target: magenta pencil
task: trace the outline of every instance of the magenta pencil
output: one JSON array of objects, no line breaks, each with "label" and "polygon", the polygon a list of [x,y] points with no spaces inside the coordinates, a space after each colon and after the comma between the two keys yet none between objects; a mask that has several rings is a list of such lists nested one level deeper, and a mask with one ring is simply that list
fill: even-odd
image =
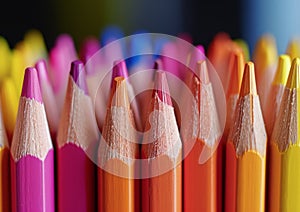
[{"label": "magenta pencil", "polygon": [[36,212],[46,212],[55,210],[54,197],[54,163],[53,148],[47,123],[46,116],[39,85],[37,73],[35,68],[26,68],[25,73],[22,92],[19,103],[19,108],[11,148],[11,163],[12,207],[12,211],[16,211],[21,212],[25,211]]},{"label": "magenta pencil", "polygon": [[68,82],[69,68],[71,62],[77,59],[77,55],[75,47],[73,42],[72,37],[67,34],[61,34],[56,40],[55,46],[50,50],[49,54],[50,76],[53,87],[54,92],[59,113],[60,114],[63,104]]},{"label": "magenta pencil", "polygon": [[72,61],[68,85],[67,92],[58,131],[57,142],[58,147],[57,147],[58,187],[58,211],[96,211],[96,188],[97,190],[95,175],[96,177],[96,166],[91,159],[97,149],[96,144],[99,138],[99,135],[91,98],[87,95],[87,87],[85,79],[85,72],[83,63],[78,60],[73,62]]},{"label": "magenta pencil", "polygon": [[80,49],[79,54],[80,59],[85,63],[96,53],[100,50],[100,44],[97,38],[93,37],[89,37],[85,39],[81,45]]},{"label": "magenta pencil", "polygon": [[45,60],[41,59],[36,62],[35,67],[37,71],[41,90],[42,97],[44,102],[46,114],[49,126],[50,132],[52,139],[56,138],[57,129],[58,127],[59,117],[58,110],[50,80],[48,76],[48,72]]}]

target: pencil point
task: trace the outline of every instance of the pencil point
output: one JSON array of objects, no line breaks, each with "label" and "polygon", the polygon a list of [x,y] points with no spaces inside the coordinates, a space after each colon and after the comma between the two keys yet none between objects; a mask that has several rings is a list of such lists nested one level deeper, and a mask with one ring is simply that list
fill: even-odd
[{"label": "pencil point", "polygon": [[85,76],[84,64],[80,60],[76,60],[71,63],[71,69],[70,74],[74,81],[77,85],[79,88],[83,90],[86,95],[88,92]]},{"label": "pencil point", "polygon": [[291,65],[291,60],[289,55],[283,54],[279,56],[276,73],[275,75],[274,82],[277,86],[278,85],[280,84],[285,85],[288,78],[289,72]]},{"label": "pencil point", "polygon": [[208,84],[210,83],[210,79],[209,78],[207,64],[205,60],[201,60],[197,62],[196,73],[198,74],[200,82],[203,84]]},{"label": "pencil point", "polygon": [[38,60],[35,64],[35,67],[37,71],[38,77],[40,84],[43,81],[49,82],[49,79],[46,66],[46,63],[44,59],[42,59]]},{"label": "pencil point", "polygon": [[130,103],[129,102],[127,90],[125,78],[123,76],[119,76],[119,77],[114,78],[114,86],[112,89],[112,93],[113,91],[114,95],[111,102],[111,106],[115,106],[120,107],[122,106],[128,108],[130,107]]},{"label": "pencil point", "polygon": [[39,84],[37,72],[35,68],[31,67],[27,68],[26,67],[23,83],[22,93],[21,96],[24,97],[32,99],[34,99],[39,102],[42,103],[43,103],[42,97],[40,89],[40,84]]},{"label": "pencil point", "polygon": [[158,59],[155,60],[154,66],[154,70],[158,71],[159,70],[163,71],[161,70],[163,70],[163,65],[162,60],[158,58]]},{"label": "pencil point", "polygon": [[292,63],[286,86],[287,87],[291,89],[295,88],[299,88],[300,87],[299,84],[300,78],[299,80],[300,74],[300,59],[298,58],[294,58],[292,62]]},{"label": "pencil point", "polygon": [[300,43],[299,39],[293,39],[289,42],[286,52],[291,58],[292,59],[297,58],[295,57],[300,57]]},{"label": "pencil point", "polygon": [[230,75],[229,78],[229,85],[227,85],[227,93],[228,95],[235,94],[239,94],[241,86],[243,75],[244,67],[245,65],[243,53],[240,51],[233,51],[230,55],[229,62],[229,66],[228,70]]},{"label": "pencil point", "polygon": [[241,83],[240,97],[242,97],[248,95],[248,94],[257,95],[256,82],[255,78],[254,63],[250,62],[247,62],[245,65],[243,77],[242,84]]},{"label": "pencil point", "polygon": [[155,77],[154,94],[157,94],[159,99],[164,103],[168,104],[168,105],[172,106],[172,101],[171,101],[169,89],[165,72],[160,70],[159,70],[157,71],[156,72]]},{"label": "pencil point", "polygon": [[267,35],[263,35],[258,41],[255,46],[253,59],[257,67],[257,70],[261,72],[262,71],[263,71],[275,63],[276,65],[277,55],[277,48],[275,38],[274,36],[270,34],[265,34]]},{"label": "pencil point", "polygon": [[112,73],[112,82],[116,77],[120,77],[121,76],[125,78],[126,80],[128,77],[128,72],[125,61],[123,60],[118,60],[114,62],[114,65]]}]

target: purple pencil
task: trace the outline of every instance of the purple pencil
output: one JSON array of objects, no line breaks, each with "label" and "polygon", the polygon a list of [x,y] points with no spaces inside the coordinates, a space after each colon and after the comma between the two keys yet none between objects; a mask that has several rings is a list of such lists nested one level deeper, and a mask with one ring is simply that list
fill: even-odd
[{"label": "purple pencil", "polygon": [[54,163],[53,148],[51,140],[41,93],[36,68],[26,68],[25,73],[22,92],[19,103],[19,108],[11,148],[11,169],[12,191],[12,212],[16,211],[21,212],[25,211],[36,212],[46,212],[55,210],[54,191]]},{"label": "purple pencil", "polygon": [[58,178],[58,211],[78,211],[83,212],[96,211],[96,188],[96,166],[93,162],[90,157],[97,152],[97,143],[99,139],[98,129],[91,98],[87,95],[87,87],[85,77],[84,64],[79,60],[72,62],[67,91],[61,119],[59,124],[57,142],[58,147],[57,152]]}]

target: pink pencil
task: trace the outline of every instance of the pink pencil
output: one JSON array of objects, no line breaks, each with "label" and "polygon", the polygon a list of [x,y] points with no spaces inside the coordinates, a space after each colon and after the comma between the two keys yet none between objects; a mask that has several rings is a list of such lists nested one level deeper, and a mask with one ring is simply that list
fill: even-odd
[{"label": "pink pencil", "polygon": [[21,212],[25,211],[36,212],[55,211],[54,196],[54,163],[53,148],[47,123],[46,116],[39,85],[37,73],[35,68],[27,68],[25,71],[22,93],[20,98],[19,107],[11,148],[11,169],[12,191],[12,211],[16,211]]},{"label": "pink pencil", "polygon": [[61,34],[56,40],[55,46],[53,47],[49,53],[50,75],[51,80],[58,107],[59,115],[60,113],[63,105],[65,94],[67,87],[69,71],[69,67],[71,62],[77,59],[77,55],[72,38],[72,37],[66,34]]},{"label": "pink pencil", "polygon": [[58,110],[50,80],[48,76],[48,71],[46,65],[46,61],[42,59],[38,61],[37,61],[35,65],[36,70],[37,70],[41,91],[42,97],[45,105],[45,109],[51,135],[52,139],[55,139],[56,137],[57,130],[58,126],[59,118]]},{"label": "pink pencil", "polygon": [[96,143],[99,139],[99,135],[91,98],[87,95],[87,87],[85,79],[85,72],[83,63],[80,61],[74,61],[71,65],[71,69],[65,101],[59,126],[57,141],[58,148],[57,152],[58,178],[58,211],[96,211],[96,175],[96,167],[92,160],[88,156],[92,157],[92,155],[97,151]]}]

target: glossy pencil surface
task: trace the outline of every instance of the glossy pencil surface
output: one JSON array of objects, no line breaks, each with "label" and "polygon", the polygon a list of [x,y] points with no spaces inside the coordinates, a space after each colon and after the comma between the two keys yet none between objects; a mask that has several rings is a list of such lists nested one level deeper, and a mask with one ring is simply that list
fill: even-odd
[{"label": "glossy pencil surface", "polygon": [[140,201],[135,198],[135,187],[134,176],[135,160],[137,157],[138,152],[137,139],[135,129],[135,125],[132,111],[131,111],[128,97],[128,93],[124,77],[118,76],[113,79],[112,84],[111,96],[107,108],[106,118],[103,127],[102,140],[101,140],[98,152],[98,162],[101,168],[98,169],[98,197],[99,211],[122,211],[135,212],[135,201]]},{"label": "glossy pencil surface", "polygon": [[10,154],[8,141],[3,121],[2,116],[2,112],[0,112],[0,171],[0,183],[1,181],[0,189],[0,211],[7,212],[11,211],[11,189],[10,182],[11,184],[10,169]]},{"label": "glossy pencil surface", "polygon": [[[209,78],[206,63],[206,61],[199,61],[196,68],[196,72],[198,76],[194,75],[189,83],[193,94],[193,98],[185,103],[189,106],[186,109],[182,131],[181,131],[184,144],[184,166],[183,187],[184,211],[210,211],[212,212],[217,210],[217,159],[215,149],[221,136],[221,132],[214,97],[212,85]],[[200,162],[200,156],[205,148],[209,149],[210,155],[207,155],[208,159],[203,163]]]},{"label": "glossy pencil surface", "polygon": [[81,61],[74,61],[71,65],[69,80],[62,116],[60,122],[57,140],[58,183],[58,209],[61,211],[92,211],[96,210],[96,167],[93,161],[93,156],[96,152],[95,150],[97,142],[99,138],[96,120],[93,111],[92,102],[90,98],[87,94],[87,88],[85,80],[85,72],[83,64]]},{"label": "glossy pencil surface", "polygon": [[145,129],[145,135],[143,139],[142,152],[142,158],[149,160],[148,166],[142,167],[142,171],[149,174],[149,178],[143,179],[142,186],[142,200],[143,210],[148,212],[161,211],[170,211],[177,212],[182,211],[182,181],[181,166],[182,144],[180,139],[173,108],[169,92],[166,76],[163,71],[157,71],[156,74],[155,85],[149,109],[148,118]]},{"label": "glossy pencil surface", "polygon": [[48,127],[37,75],[35,68],[27,68],[25,72],[24,82],[22,91],[22,95],[20,99],[19,108],[11,149],[11,166],[12,188],[12,211],[54,211],[55,207],[54,200],[54,167],[53,148]]},{"label": "glossy pencil surface", "polygon": [[235,114],[234,123],[231,128],[226,149],[226,186],[225,207],[225,211],[265,211],[265,192],[266,146],[267,138],[258,96],[256,87],[254,69],[254,64],[251,62],[247,62],[245,66],[242,84]]},{"label": "glossy pencil surface", "polygon": [[270,211],[296,211],[300,210],[300,205],[299,201],[300,193],[300,185],[299,181],[300,173],[299,165],[300,161],[299,122],[299,104],[300,60],[299,58],[295,58],[292,63],[286,87],[283,94],[279,112],[275,124],[271,139],[270,147],[269,188],[269,193],[268,206]]}]

